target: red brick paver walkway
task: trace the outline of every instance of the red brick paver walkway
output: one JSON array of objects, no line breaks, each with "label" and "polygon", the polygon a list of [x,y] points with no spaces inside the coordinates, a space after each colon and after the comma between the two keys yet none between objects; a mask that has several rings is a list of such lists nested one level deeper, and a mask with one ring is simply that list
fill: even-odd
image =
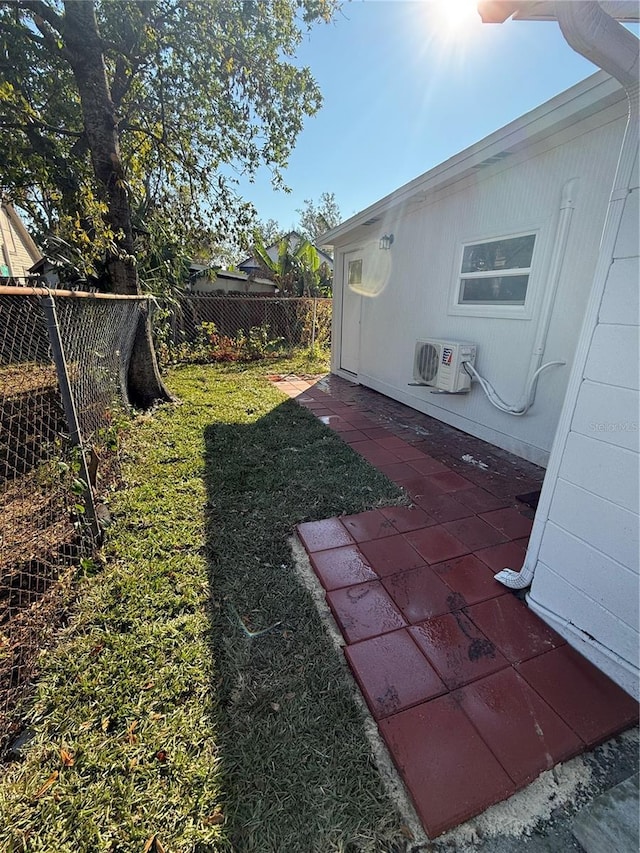
[{"label": "red brick paver walkway", "polygon": [[315,414],[355,450],[409,493],[412,504],[298,525],[298,532],[344,637],[346,657],[429,836],[433,838],[513,794],[543,772],[630,727],[638,720],[638,704],[538,618],[517,595],[495,581],[493,574],[505,567],[521,568],[533,515],[514,495],[539,488],[544,471],[373,392],[333,377],[316,384],[292,377],[279,382],[279,387]]}]

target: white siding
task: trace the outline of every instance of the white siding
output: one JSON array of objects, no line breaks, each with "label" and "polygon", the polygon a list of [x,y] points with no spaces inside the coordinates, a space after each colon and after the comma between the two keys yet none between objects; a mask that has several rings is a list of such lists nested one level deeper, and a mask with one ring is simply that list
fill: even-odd
[{"label": "white siding", "polygon": [[[584,490],[561,479],[557,484],[549,516],[550,521],[601,552],[609,555],[612,559],[637,573],[637,565],[639,542],[637,513],[620,507],[606,500],[589,490]],[[563,556],[558,554],[558,562],[563,563]]]},{"label": "white siding", "polygon": [[[394,234],[387,281],[362,297],[361,338],[358,380],[424,412],[541,464],[551,457],[527,556],[527,568],[537,568],[528,602],[630,692],[638,696],[639,498],[638,402],[639,398],[638,293],[639,171],[626,144],[617,179],[623,174],[610,209],[618,231],[603,231],[627,114],[627,103],[610,101],[597,112],[582,112],[583,120],[565,123],[555,136],[544,138],[532,121],[527,130],[528,144],[510,152],[500,162],[445,184],[436,182],[456,165],[442,164],[423,185],[433,187],[416,198],[410,185],[398,191],[397,199],[411,199],[402,210],[394,207],[394,196],[367,211],[376,214],[338,232],[338,251],[360,250],[374,266],[380,234]],[[535,405],[526,417],[514,418],[491,407],[477,384],[467,396],[434,396],[428,389],[411,387],[414,341],[429,338],[471,341],[478,344],[477,368],[507,401],[519,404],[530,367],[556,234],[563,185],[577,178],[572,219],[543,360],[565,360],[566,367],[549,369],[540,379]],[[451,296],[462,244],[532,231],[538,235],[529,289],[534,301],[527,317],[519,319],[463,316],[451,312]],[[339,266],[335,289],[333,370],[338,365],[342,284]]]},{"label": "white siding", "polygon": [[[636,448],[626,449],[596,438],[591,438],[572,431],[568,437],[560,471],[560,477],[569,482],[595,494],[625,509],[633,511],[637,508],[639,487]],[[616,427],[615,423],[607,422],[607,426]]]},{"label": "white siding", "polygon": [[15,277],[27,277],[29,268],[36,262],[37,257],[33,257],[29,250],[24,244],[22,238],[4,209],[0,206],[0,258],[0,262],[5,264],[8,259],[10,268]]},{"label": "white siding", "polygon": [[620,227],[613,256],[615,260],[623,258],[638,258],[638,247],[640,220],[640,204],[639,206],[640,192],[634,188],[626,200],[624,214]]},{"label": "white siding", "polygon": [[[558,564],[558,554],[562,554],[563,577],[566,582],[584,595],[586,588],[587,596],[630,628],[635,628],[638,622],[639,606],[637,573],[597,549],[583,539],[571,534],[551,521],[547,527],[545,539],[540,552],[540,562],[546,566],[546,571],[554,571],[548,566]],[[546,605],[551,609],[557,607],[557,599]],[[538,580],[545,581],[541,575]]]},{"label": "white siding", "polygon": [[635,451],[638,445],[638,437],[640,406],[640,393],[636,390],[584,381],[573,418],[572,428],[575,432],[594,438],[606,433],[606,441],[612,445]]},{"label": "white siding", "polygon": [[[556,573],[541,561],[535,573],[539,572],[542,590],[536,597],[537,603],[558,614],[557,602],[562,602],[561,612],[570,625],[574,625],[580,631],[597,640],[599,644],[609,649],[616,649],[617,654],[634,667],[638,667],[638,660],[637,611],[635,615],[634,625],[630,625],[585,593],[582,585],[575,587],[564,577]],[[608,582],[620,583],[614,575]],[[585,632],[585,622],[590,630]]]},{"label": "white siding", "polygon": [[591,328],[585,327],[582,338],[589,342],[568,433],[556,437],[559,459],[558,477],[547,519],[535,519],[542,530],[534,579],[529,598],[531,606],[552,620],[573,643],[577,645],[634,696],[639,694],[638,657],[640,638],[638,622],[640,530],[639,498],[640,463],[638,421],[639,384],[638,367],[639,342],[638,301],[638,189],[634,189],[626,198],[598,313]]},{"label": "white siding", "polygon": [[640,289],[637,285],[640,281],[640,262],[637,256],[633,258],[617,259],[612,266],[609,276],[609,285],[604,295],[600,311],[599,319],[601,323],[607,324],[628,325],[637,326],[640,309]]},{"label": "white siding", "polygon": [[598,382],[615,386],[638,390],[639,365],[638,360],[638,336],[637,325],[611,325],[602,323],[598,325],[595,331],[585,373],[585,378]]}]

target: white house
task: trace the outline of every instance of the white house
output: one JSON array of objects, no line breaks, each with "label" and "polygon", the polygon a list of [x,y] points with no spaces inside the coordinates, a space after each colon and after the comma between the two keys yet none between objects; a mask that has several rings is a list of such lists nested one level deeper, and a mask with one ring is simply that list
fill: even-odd
[{"label": "white house", "polygon": [[31,266],[41,259],[41,254],[14,208],[9,202],[3,202],[0,206],[0,277],[25,278],[29,275]]},{"label": "white house", "polygon": [[[430,415],[541,465],[547,464],[590,291],[591,279],[628,109],[624,92],[617,82],[601,71],[407,184],[332,230],[322,239],[335,245],[333,371],[384,393]],[[535,404],[525,417],[513,417],[493,407],[477,383],[464,395],[441,395],[432,387],[412,384],[416,342],[432,339],[473,342],[477,347],[476,367],[507,402],[519,403],[541,346],[545,362],[564,361],[539,375]],[[490,260],[497,250],[513,255],[521,247],[521,258]],[[380,248],[381,237],[394,237],[389,249]],[[497,285],[501,292],[491,293],[487,287]]]},{"label": "white house", "polygon": [[[524,566],[503,571],[497,577],[512,588],[531,586],[529,605],[628,691],[638,695],[638,493],[638,232],[638,186],[637,39],[593,3],[557,3],[562,32],[575,47],[604,69],[350,218],[322,238],[335,247],[334,313],[332,371],[548,468]],[[499,21],[537,6],[547,20],[556,3],[480,3],[486,20]],[[444,341],[424,351],[416,363],[416,341]],[[469,363],[475,347],[475,364],[460,366],[451,383],[456,354]],[[433,351],[440,357],[440,369],[428,362]],[[462,393],[442,393],[460,386]]]}]

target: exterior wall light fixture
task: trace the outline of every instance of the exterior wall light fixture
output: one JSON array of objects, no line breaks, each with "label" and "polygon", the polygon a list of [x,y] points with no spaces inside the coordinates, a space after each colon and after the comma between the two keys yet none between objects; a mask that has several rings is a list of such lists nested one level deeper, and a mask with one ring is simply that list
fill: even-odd
[{"label": "exterior wall light fixture", "polygon": [[389,250],[394,241],[394,234],[385,235],[380,238],[379,245],[380,250]]}]

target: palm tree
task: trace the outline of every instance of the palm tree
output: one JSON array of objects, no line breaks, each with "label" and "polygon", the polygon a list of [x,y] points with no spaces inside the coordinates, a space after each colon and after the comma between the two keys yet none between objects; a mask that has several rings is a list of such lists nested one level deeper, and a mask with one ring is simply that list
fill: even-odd
[{"label": "palm tree", "polygon": [[260,234],[257,231],[254,235],[254,251],[259,260],[270,273],[282,292],[292,296],[313,296],[326,295],[328,278],[326,264],[322,264],[318,251],[307,239],[301,239],[292,251],[288,235],[278,242],[278,255],[275,259],[270,256]]}]

